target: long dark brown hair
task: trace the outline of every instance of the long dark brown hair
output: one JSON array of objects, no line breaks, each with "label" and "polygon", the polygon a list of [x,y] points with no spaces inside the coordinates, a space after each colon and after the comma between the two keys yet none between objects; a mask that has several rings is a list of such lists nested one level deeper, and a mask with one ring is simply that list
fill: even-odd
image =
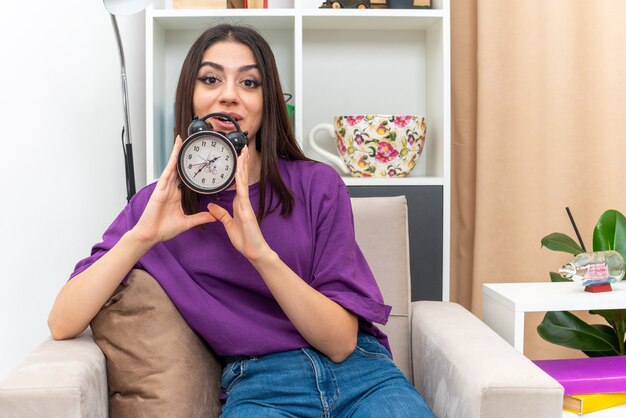
[{"label": "long dark brown hair", "polygon": [[[263,112],[261,124],[256,136],[256,149],[261,153],[260,196],[257,218],[261,220],[280,206],[281,216],[288,216],[292,213],[295,203],[293,195],[281,179],[278,164],[279,157],[290,160],[309,160],[300,149],[290,124],[275,59],[270,47],[263,37],[250,27],[222,24],[211,28],[202,33],[189,50],[182,66],[176,93],[175,111],[176,123],[176,132],[184,141],[187,136],[187,128],[194,116],[193,105],[193,93],[203,55],[207,48],[219,41],[234,41],[247,46],[251,49],[260,72],[263,92]],[[199,212],[199,194],[185,187],[182,190],[182,208],[187,215]],[[267,208],[265,204],[268,192],[270,197]],[[274,193],[278,201],[274,204]]]}]

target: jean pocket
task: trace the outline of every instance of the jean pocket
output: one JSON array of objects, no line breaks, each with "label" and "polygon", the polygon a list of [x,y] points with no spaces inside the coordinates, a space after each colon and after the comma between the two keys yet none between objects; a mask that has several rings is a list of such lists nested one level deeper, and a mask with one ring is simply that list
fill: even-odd
[{"label": "jean pocket", "polygon": [[228,363],[223,369],[221,379],[221,388],[223,393],[227,395],[234,389],[238,382],[239,382],[245,377],[245,373],[248,359],[244,358],[239,359]]},{"label": "jean pocket", "polygon": [[375,337],[367,335],[359,335],[355,352],[367,357],[377,358],[392,359],[390,354],[388,351]]}]

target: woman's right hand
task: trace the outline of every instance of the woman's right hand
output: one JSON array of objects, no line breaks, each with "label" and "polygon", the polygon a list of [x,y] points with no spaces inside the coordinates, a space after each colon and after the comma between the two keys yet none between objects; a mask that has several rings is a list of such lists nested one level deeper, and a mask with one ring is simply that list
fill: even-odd
[{"label": "woman's right hand", "polygon": [[181,182],[177,172],[177,158],[182,145],[182,139],[177,136],[170,158],[162,174],[159,179],[143,213],[133,230],[141,240],[152,246],[159,242],[166,241],[191,228],[215,220],[209,212],[202,212],[192,215],[185,215],[181,205],[181,190],[178,186]]}]

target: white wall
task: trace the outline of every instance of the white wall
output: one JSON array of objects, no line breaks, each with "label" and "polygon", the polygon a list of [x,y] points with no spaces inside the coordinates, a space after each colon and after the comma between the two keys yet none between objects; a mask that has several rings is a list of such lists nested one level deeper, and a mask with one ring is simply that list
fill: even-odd
[{"label": "white wall", "polygon": [[[125,204],[124,168],[120,135],[122,124],[121,95],[118,54],[109,17],[100,0],[66,0],[62,2],[32,0],[2,2],[0,9],[0,337],[0,381],[31,349],[48,336],[47,315],[56,295],[78,260],[88,255],[91,245],[99,240],[103,231]],[[145,146],[144,27],[143,13],[119,20],[125,47],[129,80],[133,139],[138,188],[145,184]]]}]

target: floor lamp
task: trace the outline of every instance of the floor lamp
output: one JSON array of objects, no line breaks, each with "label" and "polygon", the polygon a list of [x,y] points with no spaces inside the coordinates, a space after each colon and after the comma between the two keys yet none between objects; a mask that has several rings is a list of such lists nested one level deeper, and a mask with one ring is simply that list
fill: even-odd
[{"label": "floor lamp", "polygon": [[105,8],[110,15],[111,20],[117,43],[120,60],[122,87],[122,101],[124,116],[124,125],[122,131],[122,136],[125,164],[126,183],[127,193],[127,201],[129,201],[135,193],[135,182],[134,167],[130,126],[130,118],[126,71],[125,64],[125,58],[121,39],[117,23],[116,16],[121,15],[130,15],[142,11],[150,4],[152,0],[103,0]]}]

